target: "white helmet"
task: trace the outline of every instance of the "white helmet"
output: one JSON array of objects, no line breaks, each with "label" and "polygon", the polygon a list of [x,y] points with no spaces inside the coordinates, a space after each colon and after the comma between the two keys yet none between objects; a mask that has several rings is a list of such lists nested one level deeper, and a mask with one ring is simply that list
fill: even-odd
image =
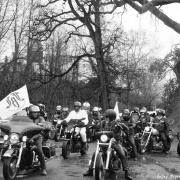
[{"label": "white helmet", "polygon": [[83,104],[83,108],[88,109],[90,109],[90,103],[88,102],[84,102]]},{"label": "white helmet", "polygon": [[92,111],[94,112],[98,112],[99,111],[99,107],[94,107]]},{"label": "white helmet", "polygon": [[59,104],[57,107],[56,105],[56,110],[59,111],[61,111],[62,108]]},{"label": "white helmet", "polygon": [[29,112],[40,112],[40,110],[39,106],[33,105],[32,104],[29,108]]}]

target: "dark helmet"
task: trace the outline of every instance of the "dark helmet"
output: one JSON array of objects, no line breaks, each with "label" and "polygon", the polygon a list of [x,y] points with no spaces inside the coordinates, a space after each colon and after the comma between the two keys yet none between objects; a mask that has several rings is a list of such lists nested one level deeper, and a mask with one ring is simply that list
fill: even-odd
[{"label": "dark helmet", "polygon": [[106,109],[105,116],[106,117],[110,119],[110,121],[117,119],[116,118],[116,112],[112,109],[108,109],[107,111]]}]

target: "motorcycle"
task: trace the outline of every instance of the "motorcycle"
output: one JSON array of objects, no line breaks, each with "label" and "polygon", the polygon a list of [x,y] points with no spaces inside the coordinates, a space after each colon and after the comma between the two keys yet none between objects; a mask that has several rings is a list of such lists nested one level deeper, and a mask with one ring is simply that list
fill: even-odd
[{"label": "motorcycle", "polygon": [[56,131],[55,134],[55,138],[54,138],[56,142],[59,142],[61,138],[64,138],[65,129],[63,125],[61,124],[62,122],[62,120],[58,120],[55,127]]},{"label": "motorcycle", "polygon": [[[156,123],[150,122],[144,129],[141,139],[141,153],[145,153],[147,151],[158,151],[163,150],[163,144],[159,134],[159,132],[155,127],[154,129],[153,125],[157,125],[159,123]],[[173,140],[172,131],[169,131],[169,134],[167,140],[168,138],[168,143],[169,149],[169,151],[171,147],[171,143]]]},{"label": "motorcycle", "polygon": [[[73,120],[71,124],[71,121],[65,131],[65,135],[63,140],[62,149],[62,155],[64,159],[68,159],[68,158],[71,152],[72,153],[79,153],[79,151],[82,155],[84,152],[82,150],[82,139],[79,133],[77,135],[76,131],[76,127],[78,127],[79,120]],[[87,151],[89,147],[87,144],[86,151]]]},{"label": "motorcycle", "polygon": [[99,131],[100,127],[99,123],[95,120],[93,120],[92,123],[87,126],[87,140],[88,138],[89,142],[92,142],[96,140],[96,132]]},{"label": "motorcycle", "polygon": [[115,151],[112,146],[114,140],[112,131],[102,131],[97,133],[98,141],[97,140],[97,145],[95,153],[93,168],[95,177],[95,180],[101,180],[105,178],[106,173],[109,173],[117,171],[120,169],[121,169],[121,161],[118,157]]},{"label": "motorcycle", "polygon": [[0,124],[0,129],[5,133],[4,138],[3,148],[1,153],[3,169],[3,175],[5,180],[15,180],[19,173],[24,170],[34,170],[40,168],[40,163],[39,161],[37,148],[35,145],[34,139],[38,136],[43,133],[44,140],[42,146],[43,152],[45,156],[45,159],[49,159],[55,155],[55,146],[46,142],[48,138],[48,133],[49,129],[45,129],[41,127],[43,125],[41,124],[37,125],[32,122],[32,120],[27,117],[15,117],[9,122],[4,124]]}]

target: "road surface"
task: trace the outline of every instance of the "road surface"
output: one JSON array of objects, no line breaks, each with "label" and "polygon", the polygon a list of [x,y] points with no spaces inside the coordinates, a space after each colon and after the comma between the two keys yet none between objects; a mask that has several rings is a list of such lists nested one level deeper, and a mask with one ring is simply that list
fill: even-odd
[{"label": "road surface", "polygon": [[[147,154],[139,156],[137,161],[128,160],[130,168],[131,173],[134,180],[180,180],[180,159],[176,152],[177,140],[174,140],[170,154],[166,155],[157,153]],[[44,177],[40,176],[38,171],[24,176],[19,176],[18,179],[23,180],[80,180],[93,180],[93,177],[88,177],[84,178],[82,174],[86,171],[88,167],[88,163],[91,156],[95,149],[96,143],[90,144],[88,155],[84,156],[80,156],[80,154],[71,154],[69,159],[65,160],[60,156],[61,152],[61,148],[57,147],[57,153],[56,157],[52,159],[47,162],[47,166],[48,176]],[[113,176],[109,176],[104,180],[115,180],[124,179],[124,174],[121,170],[119,173]],[[3,180],[2,169],[2,165],[0,162],[0,180]]]}]

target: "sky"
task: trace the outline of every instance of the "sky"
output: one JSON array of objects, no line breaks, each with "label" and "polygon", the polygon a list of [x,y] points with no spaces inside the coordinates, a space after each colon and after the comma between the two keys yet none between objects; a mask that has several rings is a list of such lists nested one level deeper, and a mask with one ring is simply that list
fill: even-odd
[{"label": "sky", "polygon": [[[147,36],[147,37],[150,41],[150,47],[154,47],[158,50],[156,50],[154,55],[158,57],[162,57],[162,58],[170,51],[171,47],[175,44],[180,43],[180,35],[170,28],[166,26],[163,22],[159,20],[153,15],[148,12],[141,15],[136,11],[130,7],[127,7],[127,12],[123,15],[122,19],[122,23],[125,30],[129,31],[133,30],[146,32]],[[162,8],[165,13],[174,20],[180,23],[180,6],[179,4],[175,4],[173,5],[169,5]]]}]

